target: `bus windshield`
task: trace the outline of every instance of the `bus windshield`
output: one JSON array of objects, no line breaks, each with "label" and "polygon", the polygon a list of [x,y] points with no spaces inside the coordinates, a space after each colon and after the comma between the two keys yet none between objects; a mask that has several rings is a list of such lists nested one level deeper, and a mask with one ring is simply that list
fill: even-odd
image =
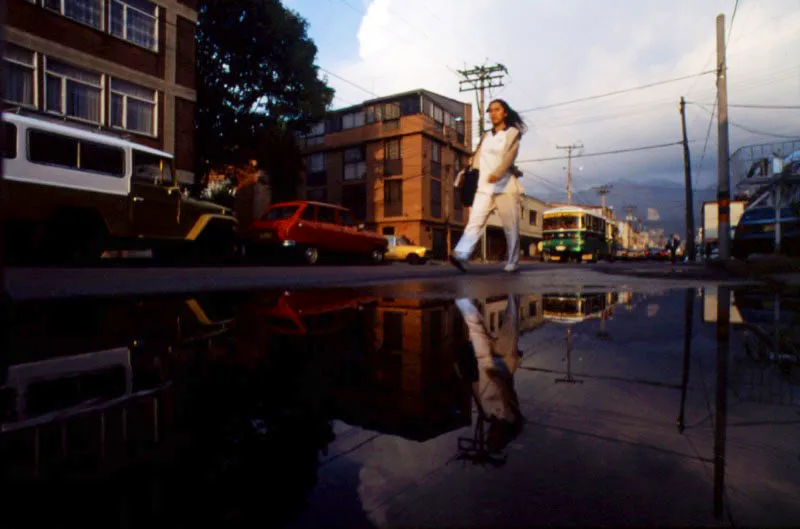
[{"label": "bus windshield", "polygon": [[543,230],[568,229],[580,229],[580,219],[581,215],[577,214],[572,215],[562,215],[551,217],[545,216],[543,226]]}]

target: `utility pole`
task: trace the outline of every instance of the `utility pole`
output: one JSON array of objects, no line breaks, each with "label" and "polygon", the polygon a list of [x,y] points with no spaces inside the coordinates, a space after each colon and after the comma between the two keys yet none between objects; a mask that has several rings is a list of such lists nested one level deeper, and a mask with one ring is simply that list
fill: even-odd
[{"label": "utility pole", "polygon": [[[459,82],[460,92],[471,91],[475,91],[477,100],[478,108],[479,138],[483,136],[484,130],[485,98],[485,90],[504,86],[502,81],[504,76],[508,71],[504,65],[498,63],[491,66],[477,66],[469,70],[460,70],[457,72],[465,78]],[[487,260],[487,234],[486,227],[484,226],[482,238],[482,260],[485,264]]]},{"label": "utility pole", "polygon": [[564,150],[568,150],[568,165],[567,169],[568,173],[567,178],[567,204],[571,204],[572,193],[571,190],[571,162],[572,154],[573,150],[583,148],[583,144],[579,145],[573,144],[566,146],[556,146],[557,149]]},{"label": "utility pole", "polygon": [[600,186],[593,188],[596,192],[601,198],[601,206],[605,216],[606,202],[606,196],[613,188],[613,184],[607,184]]},{"label": "utility pole", "polygon": [[719,258],[723,261],[727,261],[730,257],[730,200],[729,145],[726,67],[725,18],[721,13],[716,19],[717,47],[717,90],[718,112],[718,230],[718,246]]},{"label": "utility pole", "polygon": [[685,116],[685,100],[682,95],[680,102],[680,109],[682,128],[684,159],[685,181],[685,193],[686,209],[685,213],[686,219],[686,253],[689,257],[689,262],[695,262],[695,229],[694,224],[693,193],[691,175],[691,166],[690,153],[688,143]]}]

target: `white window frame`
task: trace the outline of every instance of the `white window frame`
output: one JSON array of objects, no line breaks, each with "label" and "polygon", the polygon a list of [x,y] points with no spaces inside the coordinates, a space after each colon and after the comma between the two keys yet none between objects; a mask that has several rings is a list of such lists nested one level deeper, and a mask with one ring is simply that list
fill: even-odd
[{"label": "white window frame", "polygon": [[[132,44],[151,51],[159,52],[159,19],[160,11],[157,4],[154,3],[154,13],[149,13],[129,4],[123,0],[108,0],[108,22],[107,20],[108,33],[113,36]],[[140,14],[144,15],[153,19],[154,25],[154,46],[151,48],[130,40],[127,35],[128,31],[127,21],[128,9],[133,10]],[[122,23],[122,35],[115,35],[112,30],[112,3],[120,4],[123,10]]]},{"label": "white window frame", "polygon": [[[57,73],[52,73],[47,70],[47,57],[43,55],[44,85],[45,103],[44,108],[47,113],[63,116],[73,120],[94,125],[102,125],[106,123],[106,109],[103,103],[107,87],[107,76],[99,73],[100,79],[100,86],[96,85]],[[70,115],[66,113],[67,101],[67,81],[69,81],[100,90],[100,98],[99,121],[88,120],[77,116]],[[61,107],[59,111],[55,111],[47,107],[47,89],[50,76],[59,78],[59,82],[61,86],[60,103]],[[73,65],[64,61],[58,61],[75,68],[90,71],[92,70]]]},{"label": "white window frame", "polygon": [[75,22],[100,31],[106,32],[106,22],[101,14],[106,0],[95,0],[100,6],[99,26],[94,26],[85,22],[75,19],[66,15],[66,4],[67,0],[60,0],[59,5],[59,10],[57,11],[47,6],[46,5],[45,0],[42,0],[42,6],[51,11],[59,14]]},{"label": "white window frame", "polygon": [[0,57],[0,60],[23,67],[32,69],[33,80],[32,84],[33,92],[32,97],[33,103],[29,105],[22,103],[9,100],[4,98],[3,101],[11,105],[17,105],[26,108],[38,109],[39,93],[39,85],[38,81],[39,77],[39,70],[40,54],[32,50],[19,46],[14,45],[17,47],[23,49],[32,53],[33,57],[33,64],[27,64],[4,56]]},{"label": "white window frame", "polygon": [[[108,122],[111,127],[115,129],[142,135],[146,135],[154,138],[158,137],[158,120],[159,116],[158,99],[158,91],[153,88],[154,98],[151,102],[143,98],[113,89],[113,78],[109,78],[108,82],[109,94],[108,102],[109,108],[109,117]],[[152,130],[148,133],[128,128],[127,123],[127,107],[129,98],[142,102],[152,104],[153,106],[153,115]],[[113,95],[118,95],[123,98],[122,105],[122,126],[115,125],[111,124],[111,108]],[[117,78],[118,81],[135,84],[123,79]],[[151,88],[140,85],[136,85],[149,90]]]}]

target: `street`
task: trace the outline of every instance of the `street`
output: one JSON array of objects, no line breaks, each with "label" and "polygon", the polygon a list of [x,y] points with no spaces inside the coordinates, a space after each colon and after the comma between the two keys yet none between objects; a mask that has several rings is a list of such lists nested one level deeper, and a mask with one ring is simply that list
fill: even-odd
[{"label": "street", "polygon": [[298,288],[388,286],[407,291],[440,291],[444,288],[489,291],[504,291],[511,287],[525,291],[565,287],[631,285],[641,288],[664,288],[677,287],[676,280],[684,286],[717,283],[722,279],[706,272],[702,266],[673,266],[667,263],[625,263],[569,264],[532,262],[524,264],[518,274],[506,275],[499,264],[471,265],[468,274],[463,274],[448,265],[411,266],[403,264],[379,266],[267,267],[142,267],[109,266],[100,268],[11,268],[6,271],[7,291],[13,300],[58,298],[78,296],[102,296],[189,293],[201,291],[243,291]]}]

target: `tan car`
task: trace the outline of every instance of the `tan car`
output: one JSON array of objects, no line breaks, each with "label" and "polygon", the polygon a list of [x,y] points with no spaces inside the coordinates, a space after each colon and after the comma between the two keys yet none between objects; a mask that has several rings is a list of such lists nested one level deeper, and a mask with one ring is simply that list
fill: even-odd
[{"label": "tan car", "polygon": [[107,250],[133,250],[150,249],[156,257],[187,257],[201,260],[233,257],[238,253],[237,221],[225,207],[184,196],[177,184],[170,155],[114,136],[56,122],[43,118],[4,113],[2,117],[4,174],[0,182],[0,206],[5,213],[7,254],[12,262],[44,261],[65,263],[95,261]]}]

